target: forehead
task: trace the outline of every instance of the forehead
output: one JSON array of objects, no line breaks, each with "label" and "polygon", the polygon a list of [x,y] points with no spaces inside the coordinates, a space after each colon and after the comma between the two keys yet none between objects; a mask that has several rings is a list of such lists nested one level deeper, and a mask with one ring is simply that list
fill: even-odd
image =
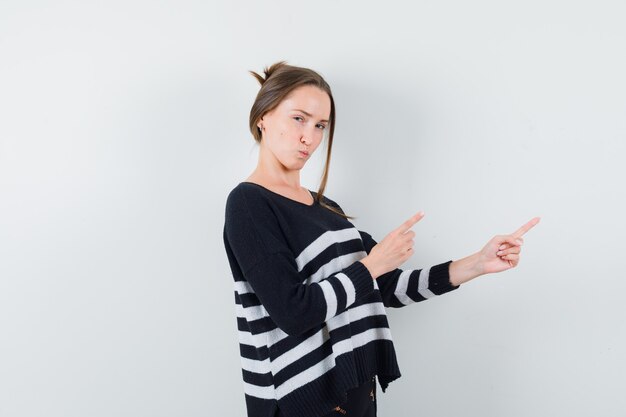
[{"label": "forehead", "polygon": [[290,92],[281,103],[280,106],[283,110],[288,111],[296,109],[302,110],[310,114],[315,118],[320,119],[329,119],[330,115],[330,99],[327,93],[319,88],[314,86],[305,85],[297,88]]}]

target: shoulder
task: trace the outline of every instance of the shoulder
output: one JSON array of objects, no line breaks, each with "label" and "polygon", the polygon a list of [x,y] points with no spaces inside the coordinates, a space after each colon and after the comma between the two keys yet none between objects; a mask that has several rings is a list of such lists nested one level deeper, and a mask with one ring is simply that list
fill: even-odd
[{"label": "shoulder", "polygon": [[325,195],[323,195],[323,201],[330,206],[331,206],[338,209],[339,210],[343,213],[343,210],[337,202]]},{"label": "shoulder", "polygon": [[248,221],[261,224],[267,224],[276,222],[276,207],[266,193],[263,193],[262,190],[252,184],[246,183],[239,183],[228,193],[224,207],[226,223],[239,223]]},{"label": "shoulder", "polygon": [[226,200],[226,211],[247,209],[249,205],[256,206],[263,199],[263,195],[258,188],[248,183],[240,182],[228,193]]}]

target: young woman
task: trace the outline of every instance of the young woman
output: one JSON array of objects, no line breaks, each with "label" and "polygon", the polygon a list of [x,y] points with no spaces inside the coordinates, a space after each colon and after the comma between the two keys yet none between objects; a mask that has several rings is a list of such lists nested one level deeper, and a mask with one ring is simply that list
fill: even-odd
[{"label": "young woman", "polygon": [[[322,77],[310,69],[288,65],[283,61],[264,69],[265,78],[251,71],[262,85],[250,112],[250,130],[260,149],[256,170],[229,193],[225,207],[224,244],[233,276],[239,340],[247,412],[249,417],[308,417],[331,416],[370,417],[376,415],[376,379],[384,392],[390,382],[401,376],[384,307],[401,307],[455,290],[463,283],[484,274],[499,272],[518,266],[524,234],[540,220],[536,217],[511,234],[495,236],[479,251],[465,258],[415,270],[403,270],[398,268],[413,255],[413,225],[423,217],[423,212],[415,214],[377,243],[368,233],[356,229],[338,204],[323,194],[328,175],[336,116],[331,89]],[[300,185],[300,171],[324,139],[328,140],[326,160],[320,187],[315,193]]]}]

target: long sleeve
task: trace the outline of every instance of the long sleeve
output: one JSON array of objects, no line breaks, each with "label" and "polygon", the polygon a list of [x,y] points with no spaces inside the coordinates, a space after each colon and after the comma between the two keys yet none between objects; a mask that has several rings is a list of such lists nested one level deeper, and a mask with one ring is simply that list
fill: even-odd
[{"label": "long sleeve", "polygon": [[[376,280],[378,286],[385,306],[398,308],[455,290],[460,287],[451,284],[449,278],[449,264],[453,261],[448,261],[441,264],[435,265],[429,268],[410,270],[395,269],[379,276]],[[369,254],[371,250],[377,243],[369,233],[359,230],[362,239],[367,253]]]},{"label": "long sleeve", "polygon": [[[397,268],[382,275],[375,279],[385,306],[398,308],[455,290],[460,287],[451,284],[449,278],[449,266],[452,260],[428,268],[413,270],[404,270]],[[369,233],[359,230],[367,255],[377,243]],[[340,211],[345,214],[342,208],[335,201],[328,199],[331,205]]]},{"label": "long sleeve", "polygon": [[244,288],[248,285],[256,295],[274,323],[287,334],[294,335],[301,334],[314,327],[341,313],[358,300],[374,291],[373,278],[367,268],[358,260],[343,269],[308,285],[305,281],[307,277],[299,271],[294,253],[288,244],[284,234],[288,228],[283,228],[280,219],[267,202],[240,193],[230,195],[227,201],[224,231],[224,240],[227,250],[234,257],[244,279],[237,283]]}]

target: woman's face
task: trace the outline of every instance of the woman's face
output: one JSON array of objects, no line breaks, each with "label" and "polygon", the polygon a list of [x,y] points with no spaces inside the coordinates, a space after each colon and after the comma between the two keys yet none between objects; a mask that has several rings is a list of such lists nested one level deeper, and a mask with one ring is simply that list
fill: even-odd
[{"label": "woman's face", "polygon": [[330,98],[324,91],[315,86],[305,85],[295,89],[274,109],[264,115],[258,123],[259,127],[263,126],[261,146],[265,146],[280,163],[288,169],[300,169],[312,155],[323,139],[325,130],[329,129],[330,107]]}]

